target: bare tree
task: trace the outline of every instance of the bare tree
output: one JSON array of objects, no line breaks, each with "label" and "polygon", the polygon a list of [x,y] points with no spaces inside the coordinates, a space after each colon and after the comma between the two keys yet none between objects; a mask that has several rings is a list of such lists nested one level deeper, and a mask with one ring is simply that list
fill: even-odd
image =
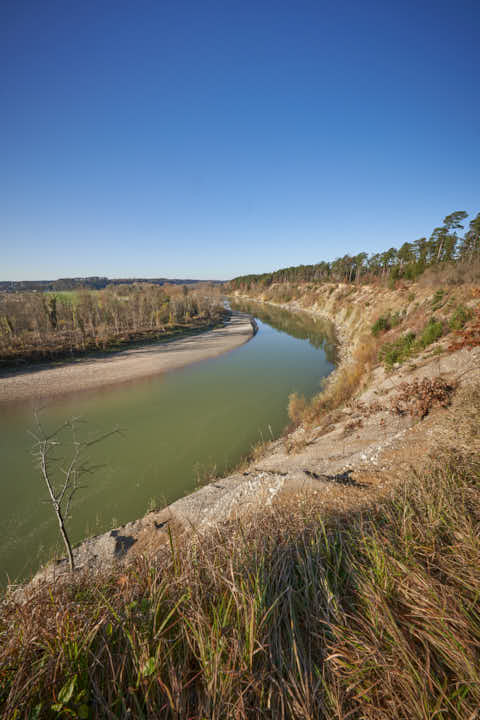
[{"label": "bare tree", "polygon": [[[87,450],[94,445],[112,435],[120,432],[118,428],[86,441],[79,439],[78,429],[81,419],[74,417],[66,421],[50,434],[46,434],[36,411],[34,413],[36,429],[30,433],[34,440],[32,455],[35,459],[42,478],[48,490],[49,500],[56,515],[60,532],[67,554],[70,571],[74,572],[74,560],[71,542],[65,524],[69,518],[72,501],[77,491],[87,486],[81,484],[82,478],[87,475],[91,475],[99,467],[90,464],[87,455]],[[66,431],[70,437],[68,443],[62,436]]]}]

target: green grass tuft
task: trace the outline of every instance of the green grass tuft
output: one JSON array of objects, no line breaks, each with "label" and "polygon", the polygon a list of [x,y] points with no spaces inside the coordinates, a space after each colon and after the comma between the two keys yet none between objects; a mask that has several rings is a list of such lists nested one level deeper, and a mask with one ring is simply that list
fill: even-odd
[{"label": "green grass tuft", "polygon": [[415,349],[416,345],[416,337],[414,333],[407,333],[391,343],[386,343],[381,347],[379,355],[380,360],[384,362],[386,368],[390,369],[397,363],[401,363],[411,356]]},{"label": "green grass tuft", "polygon": [[444,327],[442,322],[432,317],[425,326],[419,338],[412,332],[406,333],[390,343],[384,343],[380,349],[379,354],[379,358],[384,364],[386,369],[391,370],[397,363],[401,364],[415,353],[419,352],[438,340],[444,333]]},{"label": "green grass tuft", "polygon": [[451,330],[456,331],[463,329],[468,320],[470,320],[472,316],[472,313],[470,309],[466,308],[462,305],[458,305],[450,317],[449,326]]}]

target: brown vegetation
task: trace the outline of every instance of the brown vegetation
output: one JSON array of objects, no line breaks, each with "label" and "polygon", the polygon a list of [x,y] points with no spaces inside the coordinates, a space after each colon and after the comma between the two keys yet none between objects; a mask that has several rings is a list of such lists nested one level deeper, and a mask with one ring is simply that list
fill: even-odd
[{"label": "brown vegetation", "polygon": [[399,391],[390,403],[390,408],[392,412],[401,415],[407,413],[414,417],[418,417],[423,420],[433,407],[438,406],[445,408],[449,406],[451,401],[451,396],[455,389],[455,384],[440,377],[431,379],[426,377],[421,380],[416,379],[411,382],[404,382],[400,384]]},{"label": "brown vegetation", "polygon": [[353,351],[351,361],[340,366],[336,372],[327,380],[324,390],[304,406],[303,412],[300,418],[300,408],[297,401],[293,402],[295,412],[294,416],[290,415],[292,421],[298,424],[300,420],[310,427],[316,425],[325,420],[324,414],[340,407],[353,397],[367,381],[369,373],[377,363],[378,353],[378,344],[376,340],[368,335],[363,335]]},{"label": "brown vegetation", "polygon": [[[170,552],[159,558],[139,558],[127,568],[98,575],[81,575],[56,586],[31,590],[24,604],[6,601],[0,613],[1,707],[4,717],[141,718],[282,719],[362,718],[392,720],[474,717],[480,703],[480,625],[477,608],[480,579],[480,466],[478,462],[478,425],[467,420],[464,429],[470,456],[457,448],[439,451],[428,472],[408,477],[390,500],[356,515],[327,517],[313,496],[261,511],[241,525],[228,526],[199,541],[180,545],[172,538]],[[480,391],[465,398],[469,417],[479,417]]]},{"label": "brown vegetation", "polygon": [[0,365],[9,365],[21,362],[57,358],[81,354],[94,350],[105,350],[136,341],[159,339],[192,328],[201,328],[219,321],[225,312],[218,298],[207,294],[202,290],[189,291],[187,287],[140,284],[142,285],[112,285],[103,290],[95,291],[84,290],[60,293],[0,293]]},{"label": "brown vegetation", "polygon": [[471,348],[480,346],[480,308],[477,308],[475,315],[472,319],[463,329],[456,331],[455,336],[455,340],[449,346],[449,351],[454,351],[466,347],[471,349]]},{"label": "brown vegetation", "polygon": [[[406,474],[404,483],[379,505],[364,507],[358,514],[326,514],[320,498],[311,494],[260,510],[255,516],[180,545],[171,534],[169,554],[137,558],[129,567],[96,575],[79,575],[58,585],[29,590],[23,604],[7,599],[0,614],[0,671],[4,680],[0,694],[0,708],[8,719],[24,717],[122,718],[299,719],[411,720],[475,718],[480,704],[480,620],[478,612],[478,589],[480,585],[480,447],[479,443],[480,389],[476,387],[463,394],[455,421],[454,444],[437,448],[427,470]],[[307,423],[300,443],[309,443],[308,429],[333,422],[341,404],[350,403],[378,362],[378,351],[385,338],[393,342],[402,332],[402,323],[377,338],[366,332],[348,360],[329,379],[323,392],[309,403],[295,395],[289,399],[291,421]],[[434,406],[448,407],[455,386],[440,378],[423,378],[400,385],[386,407],[379,401],[355,408],[366,415],[384,410],[423,418]],[[418,320],[440,306],[448,317],[450,298],[438,293],[411,315]],[[363,420],[356,417],[347,422],[347,434],[356,430]]]}]

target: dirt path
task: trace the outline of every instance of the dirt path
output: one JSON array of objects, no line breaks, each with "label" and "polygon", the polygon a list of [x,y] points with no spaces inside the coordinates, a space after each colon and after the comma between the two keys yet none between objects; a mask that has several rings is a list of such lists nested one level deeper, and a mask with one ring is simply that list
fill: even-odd
[{"label": "dirt path", "polygon": [[117,384],[175,369],[223,354],[248,341],[253,336],[253,327],[249,317],[235,312],[225,326],[204,333],[161,344],[152,344],[134,347],[107,357],[86,358],[79,361],[57,365],[48,364],[31,367],[27,370],[0,374],[0,405],[4,403],[28,401],[85,390],[90,390],[108,385]]}]

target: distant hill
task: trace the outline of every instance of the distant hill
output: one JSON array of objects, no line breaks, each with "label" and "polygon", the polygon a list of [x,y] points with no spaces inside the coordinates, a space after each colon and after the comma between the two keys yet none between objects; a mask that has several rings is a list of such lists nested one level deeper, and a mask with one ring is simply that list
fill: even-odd
[{"label": "distant hill", "polygon": [[82,288],[95,289],[100,289],[104,288],[108,285],[113,285],[143,283],[149,283],[159,285],[168,284],[185,285],[196,284],[200,282],[208,282],[220,285],[221,281],[215,280],[169,279],[170,278],[122,278],[110,279],[106,277],[90,276],[91,277],[67,278],[63,278],[55,280],[21,281],[0,281],[0,292],[11,292],[34,291],[38,292],[51,291],[59,291],[74,290]]}]

